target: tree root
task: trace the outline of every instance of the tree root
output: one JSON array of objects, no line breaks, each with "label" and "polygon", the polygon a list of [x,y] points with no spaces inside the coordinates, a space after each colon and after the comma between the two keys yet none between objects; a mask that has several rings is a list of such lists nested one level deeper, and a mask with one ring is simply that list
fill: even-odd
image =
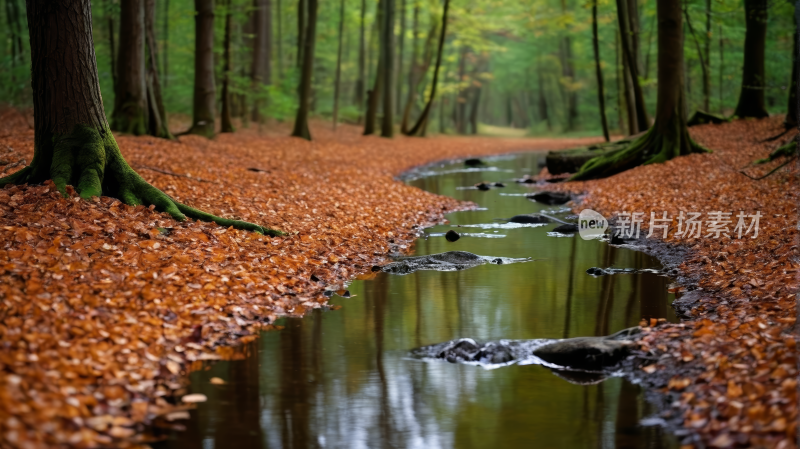
[{"label": "tree root", "polygon": [[[607,177],[638,166],[664,162],[675,157],[692,153],[704,153],[710,151],[690,138],[685,128],[674,133],[660,133],[656,131],[656,127],[652,127],[647,132],[634,139],[627,139],[600,145],[600,147],[612,147],[611,150],[586,162],[579,171],[570,177],[567,181],[586,180]],[[675,137],[666,135],[671,134]]]},{"label": "tree root", "polygon": [[251,223],[219,217],[193,208],[176,201],[146,181],[128,165],[120,153],[119,148],[109,129],[98,130],[84,125],[77,125],[69,134],[62,136],[52,136],[52,147],[43,142],[50,139],[36,137],[37,150],[30,165],[6,177],[0,179],[0,188],[8,184],[41,183],[51,178],[62,195],[67,196],[66,185],[74,185],[81,198],[87,199],[105,194],[131,206],[142,205],[155,205],[157,210],[167,213],[179,221],[184,221],[187,217],[199,220],[273,236],[284,235],[281,231],[273,230]]}]

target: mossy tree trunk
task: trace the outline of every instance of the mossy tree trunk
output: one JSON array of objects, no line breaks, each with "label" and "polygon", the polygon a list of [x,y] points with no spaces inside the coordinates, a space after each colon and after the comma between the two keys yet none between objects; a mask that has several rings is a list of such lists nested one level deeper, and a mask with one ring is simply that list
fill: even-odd
[{"label": "mossy tree trunk", "polygon": [[303,61],[298,92],[299,99],[299,103],[293,131],[291,135],[309,140],[311,139],[308,123],[314,56],[314,48],[317,17],[317,6],[318,0],[307,0],[307,14],[306,35],[304,36]]},{"label": "mossy tree trunk", "polygon": [[210,138],[215,135],[215,121],[216,113],[215,109],[216,91],[214,73],[214,0],[195,0],[195,49],[193,107],[193,125],[187,133],[200,135]]},{"label": "mossy tree trunk", "polygon": [[768,116],[765,106],[764,96],[765,80],[765,48],[767,28],[767,0],[745,0],[746,29],[745,36],[743,69],[742,84],[738,103],[734,115],[740,118],[762,118]]},{"label": "mossy tree trunk", "polygon": [[641,136],[626,142],[615,143],[619,148],[587,161],[570,180],[582,180],[609,176],[639,165],[664,162],[675,157],[708,150],[693,141],[689,135],[686,120],[684,101],[683,39],[681,2],[676,0],[657,0],[658,34],[658,83],[656,117],[654,126]]},{"label": "mossy tree trunk", "polygon": [[[66,196],[68,185],[74,186],[83,199],[103,194],[117,198],[129,205],[151,205],[179,220],[187,217],[274,235],[281,234],[254,224],[217,217],[179,203],[148,183],[131,168],[122,156],[106,119],[101,97],[92,33],[92,22],[90,0],[28,0],[27,7],[31,52],[31,72],[34,112],[34,156],[30,165],[0,180],[0,187],[10,184],[39,183],[52,179],[58,190]],[[67,73],[71,76],[56,76]]]},{"label": "mossy tree trunk", "polygon": [[148,113],[145,68],[145,31],[144,0],[122,0],[120,4],[120,13],[119,52],[117,56],[117,80],[115,87],[114,107],[111,118],[111,130],[137,135],[147,134]]}]

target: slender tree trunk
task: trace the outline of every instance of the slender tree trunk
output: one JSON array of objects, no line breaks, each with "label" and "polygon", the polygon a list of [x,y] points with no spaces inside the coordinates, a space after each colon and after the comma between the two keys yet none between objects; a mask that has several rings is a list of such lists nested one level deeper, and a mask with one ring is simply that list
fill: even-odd
[{"label": "slender tree trunk", "polygon": [[311,137],[308,125],[308,120],[313,69],[315,36],[317,21],[317,8],[318,0],[308,0],[308,19],[306,28],[306,34],[303,39],[304,44],[303,53],[303,61],[298,94],[299,98],[299,105],[293,131],[292,136],[311,140]]},{"label": "slender tree trunk", "polygon": [[[703,82],[703,100],[704,110],[708,112],[709,97],[710,93],[709,78],[709,73],[710,69],[708,60],[704,55],[700,45],[700,43],[694,31],[687,9],[684,9],[684,15],[686,19],[686,23],[692,35],[700,62]],[[710,39],[710,35],[707,39]]]},{"label": "slender tree trunk", "polygon": [[394,28],[395,0],[383,0],[383,4],[385,9],[383,18],[384,24],[382,31],[383,36],[381,53],[385,65],[384,67],[383,102],[383,113],[381,131],[381,136],[388,138],[393,137],[394,131],[394,105],[393,92],[395,87],[394,78]]},{"label": "slender tree trunk", "polygon": [[164,43],[163,48],[163,82],[165,89],[168,84],[168,59],[169,37],[169,25],[170,19],[169,10],[169,0],[164,0],[164,11],[163,34]]},{"label": "slender tree trunk", "polygon": [[144,0],[122,0],[120,4],[121,17],[120,24],[120,50],[117,62],[118,81],[111,123],[112,130],[138,135],[146,134],[148,121],[147,110],[145,64]]},{"label": "slender tree trunk", "polygon": [[282,12],[281,0],[276,0],[277,24],[277,43],[276,41],[277,50],[278,76],[279,80],[283,80],[283,64],[284,60],[283,53],[283,40],[282,23],[283,19]]},{"label": "slender tree trunk", "polygon": [[458,80],[459,86],[456,96],[456,101],[454,105],[454,119],[457,133],[462,135],[466,133],[466,107],[467,101],[465,97],[467,90],[462,88],[461,83],[463,83],[465,76],[467,47],[462,47],[459,58]]},{"label": "slender tree trunk", "polygon": [[623,51],[621,56],[622,58],[622,72],[624,91],[624,95],[626,116],[628,121],[627,126],[629,134],[633,134],[638,133],[640,128],[638,122],[638,118],[634,82],[631,76],[631,72],[630,68],[631,62],[627,56],[626,52]]},{"label": "slender tree trunk", "polygon": [[145,0],[145,38],[148,55],[146,65],[146,84],[148,115],[148,134],[158,137],[167,138],[172,138],[168,125],[168,120],[162,96],[160,78],[158,72],[158,47],[155,34],[155,22],[156,4],[155,0]]},{"label": "slender tree trunk", "polygon": [[544,121],[546,123],[548,131],[552,131],[552,126],[545,96],[544,80],[543,75],[541,68],[540,67],[537,73],[538,87],[538,108],[540,120]]},{"label": "slender tree trunk", "polygon": [[[623,59],[623,66],[626,70],[626,79],[630,80],[635,107],[636,125],[636,131],[641,132],[649,129],[649,118],[646,109],[643,92],[639,80],[639,72],[637,55],[635,51],[638,49],[637,40],[633,32],[637,30],[631,28],[631,19],[630,2],[623,0],[617,0],[618,19],[620,30],[620,41],[622,49]],[[633,23],[638,24],[638,19]],[[633,130],[629,131],[633,134]]]},{"label": "slender tree trunk", "polygon": [[193,123],[188,133],[201,135],[211,138],[215,133],[215,114],[216,90],[214,76],[214,56],[213,52],[214,42],[214,0],[195,0],[196,15],[195,20],[195,48],[193,108]]},{"label": "slender tree trunk", "polygon": [[[253,0],[253,7],[251,21],[253,29],[251,72],[251,80],[253,92],[262,92],[262,85],[269,83],[270,38],[271,30],[269,21],[270,17],[269,10],[270,5],[268,0]],[[256,94],[255,99],[252,103],[251,120],[257,123],[264,121],[260,111],[262,105],[258,98],[261,96]]]},{"label": "slender tree trunk", "polygon": [[340,0],[340,15],[339,19],[338,42],[337,59],[335,76],[334,93],[333,116],[333,129],[336,130],[338,119],[338,111],[340,92],[341,65],[344,28],[344,24],[345,0]]},{"label": "slender tree trunk", "polygon": [[710,59],[712,28],[712,22],[711,18],[712,12],[712,0],[706,0],[706,26],[705,49],[705,62],[703,76],[704,111],[711,111],[710,107],[711,85],[710,81],[711,75],[711,64]]},{"label": "slender tree trunk", "polygon": [[[404,47],[406,28],[406,0],[400,0],[400,32],[398,46],[397,69],[397,73],[403,73]],[[396,79],[396,92],[395,96],[396,110],[396,115],[401,115],[401,104],[403,80],[401,76],[397,76]]]},{"label": "slender tree trunk", "polygon": [[792,70],[791,79],[789,85],[789,94],[787,112],[784,123],[787,130],[798,126],[798,98],[797,93],[798,87],[798,39],[800,39],[798,35],[798,30],[796,27],[793,38],[792,65]]},{"label": "slender tree trunk", "polygon": [[[408,133],[408,122],[416,104],[418,86],[431,64],[433,55],[433,44],[437,29],[436,24],[433,24],[424,44],[424,51],[422,64],[418,62],[417,28],[418,22],[414,24],[415,34],[413,44],[412,55],[409,73],[409,83],[406,102],[401,122],[401,131],[404,135]],[[415,7],[415,14],[420,10]]]},{"label": "slender tree trunk", "polygon": [[[575,76],[575,72],[572,54],[572,49],[570,36],[567,32],[563,37],[561,43],[561,48],[559,53],[561,58],[562,75],[566,80],[569,85],[564,91],[564,95],[567,105],[567,123],[566,130],[571,131],[577,128],[578,120],[577,94],[571,86],[574,82]],[[562,15],[567,13],[567,7],[566,0],[561,0]]]},{"label": "slender tree trunk", "polygon": [[739,99],[734,115],[740,118],[754,117],[761,118],[768,116],[764,103],[765,73],[764,65],[767,24],[767,0],[745,0],[746,30],[745,35],[742,83]]},{"label": "slender tree trunk", "polygon": [[361,7],[359,27],[359,42],[358,65],[358,77],[355,86],[355,94],[354,101],[360,113],[359,122],[360,124],[364,111],[364,95],[366,72],[366,41],[365,37],[366,5],[366,0],[361,0]]},{"label": "slender tree trunk", "polygon": [[24,52],[22,40],[23,27],[22,29],[18,0],[6,0],[6,16],[8,27],[9,41],[12,66],[17,66],[22,62],[23,58],[22,56]]},{"label": "slender tree trunk", "polygon": [[[370,135],[375,133],[377,118],[377,112],[380,105],[380,97],[382,90],[384,75],[384,53],[379,50],[377,68],[375,78],[372,89],[367,91],[367,106],[366,104],[364,135]],[[377,5],[375,26],[382,41],[382,37],[384,28],[383,17],[385,8],[383,4],[385,0],[379,0]]]},{"label": "slender tree trunk", "polygon": [[605,109],[605,99],[603,79],[600,56],[598,34],[597,11],[597,0],[592,1],[592,25],[593,47],[595,59],[595,66],[598,89],[598,101],[602,128],[604,137],[607,142],[610,140],[608,126]]},{"label": "slender tree trunk", "polygon": [[297,53],[296,64],[299,69],[304,61],[303,52],[306,47],[304,41],[306,33],[305,27],[306,25],[306,4],[308,0],[298,0],[297,29]]},{"label": "slender tree trunk", "polygon": [[623,93],[625,73],[626,74],[623,62],[623,57],[620,50],[620,43],[619,34],[618,31],[615,35],[615,74],[617,93],[617,111],[618,127],[621,133],[626,135],[630,134],[630,128],[626,133],[624,119],[623,115],[626,110],[625,93]]},{"label": "slender tree trunk", "polygon": [[431,108],[436,95],[436,90],[438,83],[439,69],[440,69],[446,33],[449,4],[449,0],[445,0],[443,10],[441,31],[437,54],[437,58],[432,81],[430,96],[419,118],[413,127],[406,135],[413,136],[423,136],[424,134]]},{"label": "slender tree trunk", "polygon": [[225,0],[225,22],[223,48],[223,73],[222,96],[221,121],[221,133],[230,133],[234,132],[231,116],[232,115],[231,106],[230,81],[230,74],[232,69],[231,64],[232,9],[231,0]]}]

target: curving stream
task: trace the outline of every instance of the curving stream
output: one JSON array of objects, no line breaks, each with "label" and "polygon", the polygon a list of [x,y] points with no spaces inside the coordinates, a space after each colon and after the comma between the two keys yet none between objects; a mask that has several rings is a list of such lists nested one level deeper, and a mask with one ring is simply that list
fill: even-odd
[{"label": "curving stream", "polygon": [[[586,385],[570,382],[539,365],[512,365],[489,369],[479,366],[412,359],[413,349],[467,336],[479,341],[506,339],[552,339],[609,334],[637,324],[641,318],[664,318],[676,322],[667,288],[668,279],[647,271],[593,277],[585,272],[591,267],[645,269],[661,267],[656,259],[642,253],[600,242],[547,234],[559,224],[504,224],[493,219],[540,212],[567,220],[570,213],[562,207],[537,204],[523,196],[534,188],[514,183],[511,178],[539,172],[544,152],[485,159],[491,169],[466,169],[463,162],[430,167],[407,173],[406,182],[419,188],[479,204],[482,209],[449,214],[450,223],[431,228],[415,243],[415,256],[464,250],[482,256],[536,260],[510,264],[488,263],[460,271],[421,271],[400,275],[380,272],[373,279],[350,284],[351,298],[332,297],[331,304],[343,306],[338,310],[316,311],[303,319],[280,319],[285,330],[264,333],[255,346],[256,351],[243,361],[215,363],[209,370],[192,373],[191,391],[209,396],[184,423],[186,431],[173,433],[158,448],[295,448],[318,447],[353,448],[501,448],[522,447],[567,448],[677,448],[677,441],[657,426],[640,426],[640,422],[655,412],[639,387],[617,377]],[[467,187],[483,181],[505,183],[506,187],[483,191]],[[452,228],[462,234],[458,242],[448,242],[443,234]],[[226,380],[224,386],[210,383],[213,376]]]}]

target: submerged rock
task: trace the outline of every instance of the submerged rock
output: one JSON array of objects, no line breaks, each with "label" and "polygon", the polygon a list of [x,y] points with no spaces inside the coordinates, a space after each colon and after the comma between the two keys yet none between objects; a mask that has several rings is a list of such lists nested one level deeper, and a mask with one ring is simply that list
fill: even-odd
[{"label": "submerged rock", "polygon": [[570,194],[565,192],[546,191],[542,191],[527,195],[526,196],[527,198],[535,200],[537,202],[549,205],[559,205],[564,204],[571,200]]},{"label": "submerged rock", "polygon": [[469,167],[473,167],[485,165],[483,161],[481,159],[475,158],[469,158],[464,161],[464,165],[468,166]]},{"label": "submerged rock", "polygon": [[486,191],[490,190],[491,187],[490,184],[484,183],[486,182],[480,182],[482,183],[475,184],[474,187],[482,191]]},{"label": "submerged rock", "polygon": [[445,235],[445,239],[450,242],[454,242],[460,239],[460,234],[457,232],[453,230],[449,230]]},{"label": "submerged rock", "polygon": [[577,224],[567,223],[569,224],[563,224],[553,229],[552,232],[556,232],[564,234],[572,233],[576,233],[580,231]]},{"label": "submerged rock", "polygon": [[452,271],[459,271],[488,263],[499,264],[504,264],[530,261],[530,258],[520,259],[497,257],[481,256],[462,251],[452,251],[448,252],[430,255],[410,257],[403,258],[380,267],[380,271],[401,275],[409,274],[419,270]]},{"label": "submerged rock", "polygon": [[593,371],[600,371],[615,365],[625,358],[635,344],[634,336],[640,332],[640,328],[636,327],[623,330],[609,336],[601,337],[582,337],[566,339],[542,346],[534,350],[532,354],[547,362],[566,368]]},{"label": "submerged rock", "polygon": [[549,223],[552,221],[547,217],[542,215],[534,214],[523,214],[519,215],[516,215],[508,219],[508,222],[517,223],[529,224],[544,223]]}]

